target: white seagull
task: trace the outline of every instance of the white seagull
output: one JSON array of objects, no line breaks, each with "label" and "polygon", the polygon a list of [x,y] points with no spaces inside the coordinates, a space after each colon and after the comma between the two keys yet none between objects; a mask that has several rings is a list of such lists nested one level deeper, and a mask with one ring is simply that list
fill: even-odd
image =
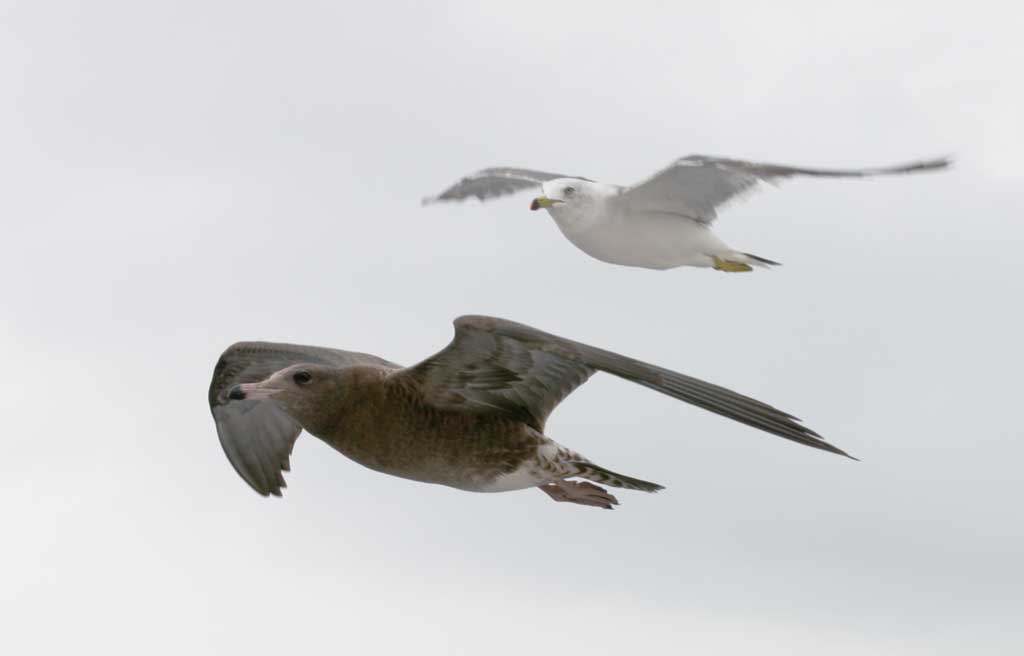
[{"label": "white seagull", "polygon": [[751,271],[753,266],[767,266],[779,263],[731,248],[713,233],[711,227],[721,205],[757,188],[761,182],[773,182],[798,175],[837,178],[892,175],[944,169],[951,163],[947,157],[885,167],[856,169],[815,169],[699,155],[692,155],[679,159],[641,183],[627,187],[594,181],[586,178],[519,168],[487,168],[465,177],[435,197],[424,199],[423,204],[475,197],[481,201],[540,186],[541,194],[532,201],[530,210],[546,209],[563,233],[574,245],[596,259],[615,264],[654,269],[667,269],[682,266],[710,267],[725,272]]}]

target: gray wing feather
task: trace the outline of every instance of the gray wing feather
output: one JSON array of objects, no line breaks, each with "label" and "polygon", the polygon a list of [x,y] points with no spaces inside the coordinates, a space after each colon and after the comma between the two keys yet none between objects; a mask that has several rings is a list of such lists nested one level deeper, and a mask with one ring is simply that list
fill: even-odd
[{"label": "gray wing feather", "polygon": [[494,198],[515,193],[526,189],[535,188],[549,180],[568,177],[573,178],[580,177],[527,169],[504,167],[495,167],[481,170],[463,178],[436,196],[424,198],[422,202],[424,205],[439,202],[464,200],[470,197],[475,197],[482,202]]},{"label": "gray wing feather", "polygon": [[400,373],[415,378],[429,403],[443,408],[474,412],[496,413],[524,422],[542,431],[547,417],[557,404],[595,372],[584,363],[562,357],[533,343],[481,328],[473,317],[461,317],[455,321],[456,333],[452,342],[443,350],[419,364]]},{"label": "gray wing feather", "polygon": [[455,338],[445,349],[421,363],[398,374],[413,377],[419,384],[428,402],[446,409],[496,413],[524,421],[541,431],[548,415],[559,402],[597,371],[606,372],[766,432],[812,447],[850,457],[845,452],[827,442],[816,432],[800,424],[798,419],[769,405],[719,386],[685,375],[537,330],[525,325],[501,319],[481,316],[463,316],[455,320]]},{"label": "gray wing feather", "polygon": [[209,389],[208,398],[222,448],[235,470],[260,495],[280,495],[285,482],[281,472],[289,470],[289,458],[295,441],[302,430],[300,425],[292,419],[273,401],[233,400],[227,398],[227,392],[236,384],[262,381],[281,369],[299,363],[310,363],[341,367],[370,364],[396,365],[371,355],[317,347],[265,342],[240,342],[229,347],[221,356],[215,368]]},{"label": "gray wing feather", "polygon": [[753,191],[760,182],[773,182],[795,176],[842,178],[856,178],[940,170],[949,166],[952,160],[945,158],[917,161],[893,166],[855,169],[820,169],[754,162],[700,155],[692,155],[680,159],[645,181],[624,190],[617,200],[631,211],[675,214],[704,223],[711,223],[717,216],[716,209],[746,192]]}]

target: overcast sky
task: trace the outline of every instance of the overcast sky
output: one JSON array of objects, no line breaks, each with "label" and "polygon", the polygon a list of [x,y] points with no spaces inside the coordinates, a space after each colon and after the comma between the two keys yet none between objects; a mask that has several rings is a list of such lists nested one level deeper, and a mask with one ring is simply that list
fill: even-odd
[{"label": "overcast sky", "polygon": [[[2,414],[0,600],[4,646],[19,654],[520,654],[524,653],[813,655],[1006,654],[1024,651],[1024,492],[1021,418],[1024,98],[1024,11],[1018,3],[788,3],[460,3],[6,1],[0,4],[0,224],[0,410]],[[284,499],[261,499],[235,474],[221,451],[205,399],[212,368],[225,346],[241,339],[285,340],[373,352],[410,365],[448,343],[453,317],[467,312],[499,315],[717,382],[790,411],[863,462],[800,447],[611,377],[597,376],[554,412],[548,434],[614,470],[667,485],[660,495],[622,492],[615,513],[552,502],[537,490],[483,496],[366,471],[307,435],[296,444]],[[718,224],[723,240],[785,266],[738,276],[691,268],[662,272],[616,267],[589,258],[565,241],[548,216],[528,212],[529,194],[493,203],[419,207],[419,200],[479,167],[507,164],[568,172],[628,184],[691,152],[809,165],[875,165],[953,153],[958,165],[949,173],[872,181],[794,181],[728,209]]]}]

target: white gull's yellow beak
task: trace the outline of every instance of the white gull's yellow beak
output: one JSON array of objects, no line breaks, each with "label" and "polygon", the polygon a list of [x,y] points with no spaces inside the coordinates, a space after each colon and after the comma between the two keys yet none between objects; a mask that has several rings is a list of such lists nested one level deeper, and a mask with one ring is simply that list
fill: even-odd
[{"label": "white gull's yellow beak", "polygon": [[535,211],[544,208],[548,208],[553,205],[553,201],[547,197],[542,195],[532,200],[530,207],[530,211]]}]

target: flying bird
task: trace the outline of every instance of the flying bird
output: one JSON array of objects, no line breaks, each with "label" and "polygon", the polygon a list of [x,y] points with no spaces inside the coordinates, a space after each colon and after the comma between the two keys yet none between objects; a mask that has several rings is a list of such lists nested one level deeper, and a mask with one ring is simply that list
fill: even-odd
[{"label": "flying bird", "polygon": [[599,485],[650,492],[662,489],[662,485],[615,473],[545,435],[546,418],[561,401],[596,372],[606,372],[766,432],[811,447],[850,457],[791,415],[719,386],[503,319],[481,316],[463,316],[455,320],[455,336],[446,348],[414,366],[406,368],[373,355],[319,347],[260,342],[239,342],[227,348],[216,365],[209,391],[209,401],[222,448],[238,474],[259,494],[280,496],[293,445],[303,428],[361,465],[385,474],[477,492],[502,492],[536,487],[557,501],[611,509],[619,501]]},{"label": "flying bird", "polygon": [[842,178],[894,175],[945,169],[951,162],[946,157],[886,167],[855,169],[815,169],[698,155],[681,158],[637,185],[627,187],[599,182],[587,178],[519,168],[487,168],[463,178],[437,196],[423,199],[424,204],[477,197],[481,202],[539,186],[541,193],[530,204],[530,210],[546,209],[566,238],[581,250],[596,259],[615,264],[654,269],[666,269],[684,266],[707,267],[726,272],[741,272],[780,263],[732,248],[713,233],[712,226],[722,205],[756,189],[762,181],[774,183],[795,176]]}]

